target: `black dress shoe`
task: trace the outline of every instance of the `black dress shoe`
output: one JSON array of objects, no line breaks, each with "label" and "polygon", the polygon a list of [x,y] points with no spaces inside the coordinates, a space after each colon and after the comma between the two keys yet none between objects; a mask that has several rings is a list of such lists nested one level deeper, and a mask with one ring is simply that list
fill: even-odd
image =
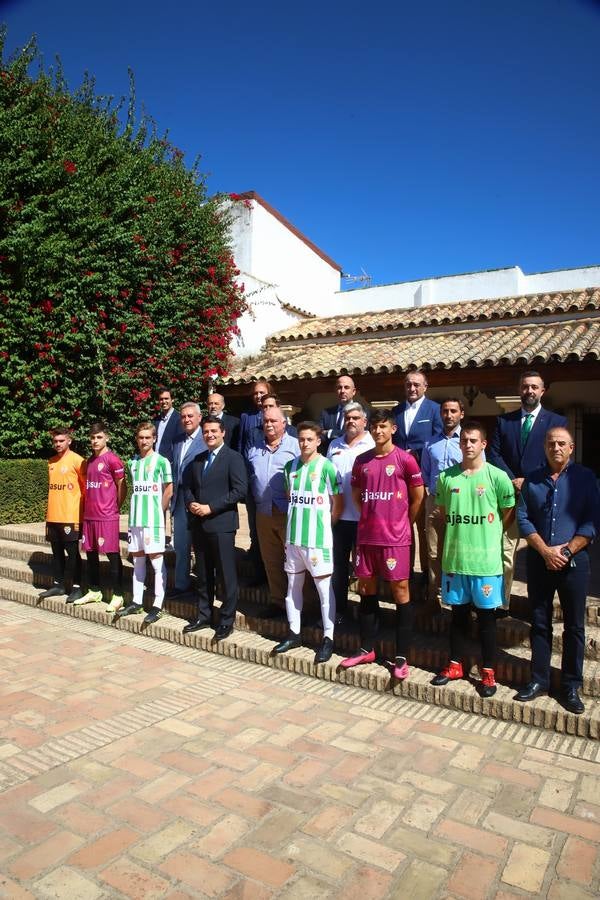
[{"label": "black dress shoe", "polygon": [[201,630],[210,628],[212,627],[210,621],[206,621],[196,620],[188,623],[183,629],[184,634],[196,632]]},{"label": "black dress shoe", "polygon": [[325,636],[321,645],[315,656],[315,665],[329,661],[333,653],[333,640]]},{"label": "black dress shoe", "polygon": [[42,600],[64,595],[67,593],[64,585],[60,584],[53,584],[52,587],[44,591],[38,596],[38,600]]},{"label": "black dress shoe", "polygon": [[73,587],[73,588],[69,594],[66,599],[66,603],[73,603],[78,600],[84,597],[84,592],[80,586]]},{"label": "black dress shoe", "polygon": [[151,609],[144,619],[143,624],[146,625],[154,624],[162,617],[163,613],[162,609],[157,607],[152,607]]},{"label": "black dress shoe", "polygon": [[523,702],[531,701],[540,696],[546,695],[548,693],[547,689],[537,682],[532,681],[520,690],[515,696],[515,700]]},{"label": "black dress shoe", "polygon": [[231,635],[234,629],[233,624],[220,624],[215,631],[215,640],[220,641],[225,639]]},{"label": "black dress shoe", "polygon": [[142,604],[138,604],[133,602],[128,605],[120,610],[117,614],[119,618],[142,613],[144,610]]},{"label": "black dress shoe", "polygon": [[585,711],[585,707],[579,696],[578,687],[571,687],[566,689],[561,690],[559,697],[560,702],[568,711],[578,715]]},{"label": "black dress shoe", "polygon": [[273,649],[273,654],[278,654],[283,653],[301,646],[301,639],[299,634],[295,634],[290,631],[286,639],[278,644]]}]

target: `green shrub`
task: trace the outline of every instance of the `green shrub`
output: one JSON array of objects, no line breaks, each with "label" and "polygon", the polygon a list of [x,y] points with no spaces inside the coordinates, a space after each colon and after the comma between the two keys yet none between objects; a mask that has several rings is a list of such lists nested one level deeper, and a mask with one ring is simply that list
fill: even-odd
[{"label": "green shrub", "polygon": [[46,460],[32,459],[34,460],[0,460],[0,525],[41,521],[45,520],[48,489],[48,469]]}]

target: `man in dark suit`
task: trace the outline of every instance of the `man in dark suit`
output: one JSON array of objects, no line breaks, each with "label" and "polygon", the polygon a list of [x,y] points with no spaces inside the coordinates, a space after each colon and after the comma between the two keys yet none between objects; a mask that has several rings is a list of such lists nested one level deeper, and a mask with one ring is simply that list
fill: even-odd
[{"label": "man in dark suit", "polygon": [[322,410],[320,417],[320,425],[323,433],[319,450],[322,454],[326,455],[329,444],[332,440],[344,434],[344,408],[346,404],[354,400],[357,392],[354,381],[350,376],[342,375],[336,380],[336,391],[338,398],[338,403]]},{"label": "man in dark suit", "polygon": [[223,585],[224,596],[222,600],[220,622],[215,632],[215,639],[222,640],[229,636],[233,630],[238,597],[238,586],[235,553],[235,534],[239,524],[237,504],[245,498],[247,490],[247,475],[243,457],[224,443],[224,430],[221,420],[210,415],[202,422],[202,433],[207,449],[195,457],[184,476],[185,505],[188,512],[196,562],[196,572],[198,584],[198,607],[196,619],[186,625],[183,632],[188,633],[211,627],[211,616],[215,593],[215,569]]},{"label": "man in dark suit", "polygon": [[[520,378],[519,389],[521,409],[498,416],[494,435],[490,445],[488,461],[507,473],[513,484],[518,498],[525,478],[546,464],[545,445],[546,434],[552,428],[567,427],[567,418],[542,408],[541,401],[546,389],[543,378],[537,371],[525,371]],[[515,558],[519,542],[516,520],[504,534],[503,544],[505,609],[508,609],[513,579]]]},{"label": "man in dark suit", "polygon": [[173,444],[185,433],[182,426],[178,412],[174,409],[172,395],[169,388],[162,386],[158,392],[159,416],[153,420],[153,424],[156,429],[155,451],[168,459],[171,464],[173,463]]},{"label": "man in dark suit", "polygon": [[224,426],[225,432],[224,441],[226,445],[235,449],[238,446],[240,421],[237,417],[224,413],[225,401],[224,395],[214,392],[208,395],[207,407],[209,415],[214,416],[220,420]]},{"label": "man in dark suit", "polygon": [[[393,443],[414,456],[420,466],[421,454],[425,443],[435,440],[443,435],[444,431],[439,404],[426,397],[428,385],[425,373],[417,369],[407,372],[404,383],[405,401],[397,405],[392,411],[396,425],[396,431],[393,437]],[[419,547],[419,555],[422,573],[422,595],[426,596],[428,588],[428,562],[425,520],[425,504],[422,505],[415,523]]]}]

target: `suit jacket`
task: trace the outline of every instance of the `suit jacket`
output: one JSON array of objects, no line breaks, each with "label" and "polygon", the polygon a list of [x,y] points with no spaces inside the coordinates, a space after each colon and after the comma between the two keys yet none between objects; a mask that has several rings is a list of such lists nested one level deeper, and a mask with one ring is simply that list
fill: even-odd
[{"label": "suit jacket", "polygon": [[237,446],[233,447],[240,453],[245,455],[246,448],[250,446],[250,441],[253,431],[257,427],[262,428],[262,409],[255,408],[251,411],[241,413],[238,435],[238,439]]},{"label": "suit jacket", "polygon": [[[343,420],[341,428],[337,428],[337,420],[339,411],[338,404],[336,404],[322,410],[320,417],[320,425],[324,432],[324,437],[329,442],[335,438],[341,436],[344,432]],[[327,433],[331,431],[331,435]]]},{"label": "suit jacket", "polygon": [[440,408],[439,404],[425,397],[411,425],[408,436],[405,431],[404,414],[407,407],[406,401],[397,405],[392,411],[397,426],[397,430],[393,437],[393,443],[402,449],[413,451],[419,460],[424,444],[429,441],[443,435],[443,425],[440,414]]},{"label": "suit jacket", "polygon": [[246,468],[243,458],[240,454],[223,444],[209,469],[204,470],[208,457],[208,449],[195,456],[191,464],[186,469],[184,476],[184,496],[186,508],[193,502],[208,504],[213,512],[207,517],[188,515],[191,528],[200,528],[207,533],[235,532],[239,525],[237,504],[245,499],[247,491],[247,477]]},{"label": "suit jacket", "polygon": [[185,433],[177,439],[173,447],[173,463],[172,467],[173,483],[173,492],[171,504],[172,511],[174,510],[178,497],[183,496],[182,489],[183,480],[187,469],[197,455],[207,448],[203,438],[200,429],[188,449],[182,463],[181,458],[181,450],[186,438]]},{"label": "suit jacket", "polygon": [[495,432],[488,451],[488,461],[507,473],[511,479],[527,476],[537,469],[546,465],[546,458],[544,450],[544,444],[547,431],[554,427],[567,427],[567,419],[562,416],[542,408],[536,417],[524,448],[521,447],[521,409],[497,417]]},{"label": "suit jacket", "polygon": [[226,445],[236,450],[239,442],[239,437],[240,419],[223,412],[221,417],[221,421],[225,429],[225,434],[224,441]]},{"label": "suit jacket", "polygon": [[[175,409],[169,418],[165,429],[162,435],[160,442],[156,442],[155,451],[164,456],[173,464],[173,443],[185,433],[183,429],[178,411]],[[158,433],[158,427],[161,419],[157,418],[152,421]]]}]

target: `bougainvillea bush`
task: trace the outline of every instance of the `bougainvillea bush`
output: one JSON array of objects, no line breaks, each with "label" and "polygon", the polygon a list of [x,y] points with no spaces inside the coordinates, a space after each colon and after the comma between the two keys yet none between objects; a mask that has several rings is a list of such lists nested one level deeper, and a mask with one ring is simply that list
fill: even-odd
[{"label": "bougainvillea bush", "polygon": [[112,428],[114,447],[130,448],[133,425],[153,412],[156,386],[168,383],[179,400],[201,398],[209,376],[226,374],[230,343],[245,302],[227,240],[228,224],[225,203],[207,196],[205,182],[196,166],[187,169],[180,152],[165,139],[160,140],[147,120],[135,125],[133,99],[127,111],[98,96],[89,78],[74,93],[68,90],[59,72],[43,71],[33,43],[13,59],[5,59],[2,40],[0,54],[0,456],[13,458],[33,456],[48,452],[48,428],[60,423],[73,425],[82,439],[92,418],[104,418]]}]

